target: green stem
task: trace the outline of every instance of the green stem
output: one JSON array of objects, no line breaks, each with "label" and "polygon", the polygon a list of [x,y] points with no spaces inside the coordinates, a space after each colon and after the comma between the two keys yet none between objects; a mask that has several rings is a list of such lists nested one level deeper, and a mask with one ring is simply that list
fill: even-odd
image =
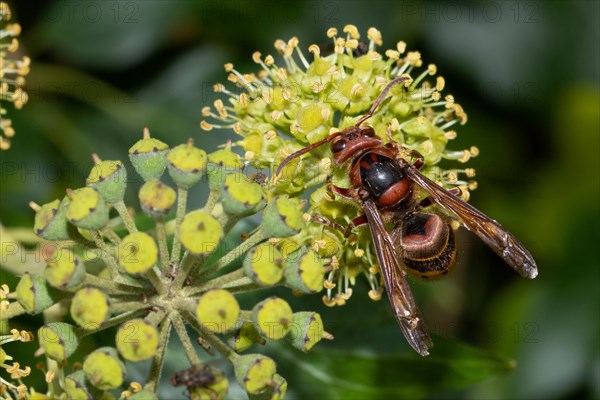
[{"label": "green stem", "polygon": [[186,251],[186,252],[181,263],[180,269],[177,272],[176,277],[171,286],[172,290],[178,290],[182,288],[185,281],[191,272],[196,266],[201,265],[205,261],[208,256],[198,256]]},{"label": "green stem", "polygon": [[159,250],[161,269],[163,272],[168,270],[169,261],[169,257],[167,237],[164,219],[161,217],[155,219],[156,227],[156,233],[157,241],[159,246]]},{"label": "green stem", "polygon": [[181,341],[189,361],[192,366],[199,366],[201,363],[201,361],[197,354],[195,350],[192,342],[188,334],[183,320],[178,312],[172,312],[169,316]]},{"label": "green stem", "polygon": [[129,311],[136,311],[149,306],[147,302],[139,301],[127,301],[123,302],[112,303],[110,309],[111,313],[120,314]]},{"label": "green stem", "polygon": [[119,277],[120,273],[119,272],[117,263],[110,250],[104,241],[103,237],[100,235],[99,231],[90,230],[89,232],[93,239],[96,245],[101,251],[100,257],[104,262],[110,274],[110,277],[115,280]]},{"label": "green stem", "polygon": [[7,309],[0,311],[0,321],[9,319],[25,313],[26,313],[25,309],[17,302],[14,302],[10,303]]},{"label": "green stem", "polygon": [[83,286],[88,285],[103,289],[110,294],[115,294],[120,293],[125,294],[129,293],[133,291],[138,292],[143,291],[146,289],[139,286],[117,282],[108,279],[104,279],[91,274],[87,273],[84,279],[83,284],[78,286]]},{"label": "green stem", "polygon": [[175,265],[179,262],[181,254],[181,244],[179,236],[179,230],[187,208],[187,204],[188,190],[182,187],[178,187],[178,200],[176,213],[175,232],[173,240],[171,256],[171,260]]},{"label": "green stem", "polygon": [[138,230],[132,217],[129,213],[125,204],[123,200],[121,200],[113,204],[113,206],[117,211],[121,217],[122,220],[127,230],[131,233],[137,232]]},{"label": "green stem", "polygon": [[145,386],[145,389],[155,392],[161,375],[164,358],[170,335],[171,326],[171,322],[169,319],[165,319],[160,330],[159,342],[156,354],[153,358],[147,382]]},{"label": "green stem", "polygon": [[113,244],[118,245],[118,244],[121,240],[121,239],[108,225],[102,230],[102,234],[110,240]]},{"label": "green stem", "polygon": [[202,210],[202,211],[207,213],[210,214],[213,210],[216,204],[220,194],[219,190],[211,190],[210,192],[206,203]]},{"label": "green stem", "polygon": [[115,326],[130,320],[145,313],[147,311],[144,309],[135,310],[123,313],[115,317],[109,319],[104,323],[100,326],[95,329],[87,330],[82,330],[83,336],[88,336],[104,330],[111,327]]},{"label": "green stem", "polygon": [[201,283],[200,285],[195,286],[191,286],[182,290],[181,296],[192,296],[200,292],[204,292],[216,288],[228,287],[227,285],[232,283],[240,279],[245,277],[245,273],[243,269],[240,268],[227,274],[223,275]]},{"label": "green stem", "polygon": [[198,280],[202,280],[203,278],[211,275],[215,272],[225,267],[242,255],[246,254],[249,250],[267,238],[267,236],[262,229],[259,228],[255,233],[223,257],[211,265],[203,269],[198,278]]},{"label": "green stem", "polygon": [[203,336],[209,344],[218,350],[223,356],[233,361],[238,356],[236,352],[228,346],[213,333],[211,332],[202,324],[195,318],[187,313],[183,313],[183,318]]},{"label": "green stem", "polygon": [[156,266],[151,269],[147,271],[146,276],[149,280],[155,289],[158,294],[161,295],[165,294],[167,291],[166,285],[160,277],[157,270]]}]

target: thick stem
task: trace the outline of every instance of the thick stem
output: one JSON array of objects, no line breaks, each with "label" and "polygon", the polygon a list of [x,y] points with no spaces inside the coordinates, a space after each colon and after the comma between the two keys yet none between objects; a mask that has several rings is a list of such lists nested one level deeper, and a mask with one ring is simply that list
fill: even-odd
[{"label": "thick stem", "polygon": [[115,326],[130,320],[139,316],[147,312],[145,309],[139,309],[137,310],[129,311],[109,319],[96,329],[86,330],[82,331],[83,336],[88,336],[104,330],[111,327]]},{"label": "thick stem", "polygon": [[192,270],[197,266],[201,265],[205,261],[208,256],[198,256],[193,254],[188,251],[184,256],[179,269],[176,274],[176,277],[171,286],[173,290],[178,290],[182,288],[187,278]]},{"label": "thick stem", "polygon": [[159,338],[159,342],[156,354],[153,358],[147,382],[145,386],[145,389],[156,392],[162,369],[164,358],[170,335],[171,326],[171,322],[168,318],[164,320],[162,325]]},{"label": "thick stem", "polygon": [[229,287],[230,284],[233,284],[240,279],[245,277],[245,273],[243,269],[238,269],[234,271],[229,273],[204,282],[199,285],[184,288],[181,294],[183,296],[192,296],[198,293],[207,291],[216,288],[222,288]]},{"label": "thick stem", "polygon": [[194,317],[188,313],[183,313],[182,315],[184,319],[202,335],[210,345],[217,349],[223,356],[233,361],[238,356],[236,352],[228,346],[213,333],[211,332],[202,324]]},{"label": "thick stem", "polygon": [[203,209],[201,210],[203,211],[210,214],[213,210],[216,204],[220,194],[218,190],[211,190],[208,197],[207,201]]},{"label": "thick stem", "polygon": [[195,350],[192,342],[188,334],[183,320],[178,312],[174,311],[169,316],[175,328],[183,346],[189,361],[192,366],[199,366],[201,363],[201,361],[197,354]]},{"label": "thick stem", "polygon": [[111,313],[116,314],[120,314],[129,311],[136,311],[148,307],[148,303],[141,301],[126,301],[122,302],[112,303],[110,309]]},{"label": "thick stem", "polygon": [[117,280],[120,274],[118,268],[117,262],[110,251],[103,238],[98,231],[89,230],[89,231],[96,245],[101,251],[100,256],[103,261],[108,269],[112,279]]},{"label": "thick stem", "polygon": [[159,252],[161,268],[163,272],[168,270],[169,262],[169,257],[167,237],[164,219],[161,217],[155,219],[156,227],[156,235],[159,248]]},{"label": "thick stem", "polygon": [[131,233],[137,232],[138,230],[132,217],[129,213],[125,204],[123,200],[113,203],[113,206],[117,211],[121,217],[122,220],[127,230]]},{"label": "thick stem", "polygon": [[121,238],[107,225],[102,231],[102,235],[103,235],[110,240],[113,244],[118,245],[118,244],[121,240]]},{"label": "thick stem", "polygon": [[181,254],[181,243],[179,237],[179,230],[187,208],[187,204],[188,190],[182,187],[178,187],[178,200],[176,213],[175,228],[175,232],[173,240],[172,250],[171,255],[171,260],[175,265],[179,262]]},{"label": "thick stem", "polygon": [[262,229],[258,229],[252,236],[221,258],[211,265],[203,269],[198,276],[198,280],[202,280],[204,278],[225,267],[242,255],[247,253],[252,248],[267,238],[266,235]]},{"label": "thick stem", "polygon": [[85,277],[83,284],[78,286],[93,286],[104,290],[110,294],[127,294],[133,292],[141,292],[147,290],[139,286],[128,284],[116,282],[108,279],[104,279],[88,273]]},{"label": "thick stem", "polygon": [[149,280],[159,295],[164,295],[167,291],[166,285],[160,277],[157,270],[156,271],[156,266],[151,269],[147,271],[146,276]]}]

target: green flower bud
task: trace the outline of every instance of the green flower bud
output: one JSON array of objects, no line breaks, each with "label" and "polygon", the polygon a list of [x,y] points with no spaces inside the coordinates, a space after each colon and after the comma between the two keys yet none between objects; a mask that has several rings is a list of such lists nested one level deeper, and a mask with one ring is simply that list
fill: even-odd
[{"label": "green flower bud", "polygon": [[319,291],[323,288],[323,283],[325,271],[318,255],[313,251],[303,246],[287,256],[284,263],[284,277],[286,286],[303,293],[315,293]]},{"label": "green flower bud", "polygon": [[90,187],[86,187],[75,190],[68,190],[68,194],[71,201],[68,206],[66,216],[70,223],[78,227],[86,229],[98,230],[104,227],[108,221],[108,207],[96,189]]},{"label": "green flower bud", "polygon": [[242,355],[233,360],[234,371],[237,381],[246,391],[249,395],[258,394],[273,384],[274,376],[276,372],[276,364],[271,358],[258,354],[251,354],[247,355]]},{"label": "green flower bud", "polygon": [[200,298],[196,310],[196,315],[199,321],[210,331],[216,333],[223,333],[230,330],[234,327],[238,320],[240,312],[240,307],[235,297],[229,291],[222,289],[215,289],[207,292]]},{"label": "green flower bud", "polygon": [[303,225],[303,208],[301,200],[294,198],[289,198],[286,196],[277,196],[268,204],[263,212],[263,217],[262,228],[269,237],[285,237],[292,236],[298,233]]},{"label": "green flower bud", "polygon": [[111,347],[102,347],[97,349],[87,356],[83,365],[83,370],[87,378],[93,385],[99,389],[104,390],[116,389],[122,385],[126,372],[125,364],[118,358],[117,350]]},{"label": "green flower bud", "polygon": [[86,185],[95,188],[106,202],[113,204],[123,200],[127,183],[127,173],[122,161],[101,161],[94,153],[93,157],[96,164],[91,170],[89,175],[86,181]]},{"label": "green flower bud", "polygon": [[152,180],[146,182],[141,188],[139,194],[139,199],[142,209],[147,215],[155,217],[162,217],[168,214],[176,202],[176,191],[158,180]]},{"label": "green flower bud", "polygon": [[324,330],[324,326],[321,318],[319,314],[315,312],[298,312],[293,314],[293,322],[287,333],[286,338],[294,347],[304,352],[308,352],[311,348],[323,338],[332,339],[333,337]]},{"label": "green flower bud", "polygon": [[230,174],[240,174],[243,167],[243,164],[238,154],[232,152],[230,147],[226,147],[225,149],[219,150],[208,155],[207,174],[210,190],[219,190],[224,184],[226,176]]},{"label": "green flower bud", "polygon": [[33,231],[41,238],[49,240],[67,240],[71,238],[72,229],[66,218],[66,213],[68,202],[68,198],[65,198],[62,202],[57,199],[40,207],[33,203],[29,203],[36,212]]},{"label": "green flower bud", "polygon": [[180,227],[179,232],[180,241],[185,248],[193,254],[198,255],[207,255],[213,253],[216,249],[223,237],[223,232],[221,224],[212,216],[202,211],[195,211],[187,214],[184,218]]},{"label": "green flower bud", "polygon": [[277,297],[270,297],[255,305],[252,311],[252,319],[257,330],[262,336],[268,339],[277,340],[282,338],[286,335],[293,318],[293,311],[286,301]]},{"label": "green flower bud", "polygon": [[131,395],[128,400],[159,400],[156,394],[150,390],[146,389],[145,389]]},{"label": "green flower bud", "polygon": [[256,394],[249,395],[249,400],[284,400],[287,388],[287,381],[280,375],[275,373],[273,380],[273,385],[269,387],[265,390]]},{"label": "green flower bud", "polygon": [[56,251],[49,260],[44,272],[44,276],[47,282],[54,287],[59,289],[70,288],[80,285],[85,278],[86,270],[83,263],[78,256],[68,249],[63,249],[61,248]]},{"label": "green flower bud", "polygon": [[153,357],[156,353],[158,347],[159,337],[159,333],[155,326],[141,319],[133,319],[122,324],[118,329],[115,342],[118,350],[122,357],[129,361],[137,362],[146,360]]},{"label": "green flower bud", "polygon": [[145,129],[143,138],[134,144],[129,150],[129,154],[130,160],[135,169],[142,178],[146,181],[159,179],[165,170],[167,163],[167,154],[169,149],[168,145],[156,139],[150,137],[149,131]]},{"label": "green flower bud", "polygon": [[92,400],[96,399],[100,396],[100,392],[97,388],[93,387],[87,379],[83,370],[79,370],[73,373],[72,373],[65,378],[65,391],[69,399],[78,400]]},{"label": "green flower bud", "polygon": [[58,302],[62,298],[62,294],[53,288],[47,285],[46,281],[42,276],[33,275],[29,273],[25,273],[21,278],[15,290],[17,301],[25,310],[28,314],[36,314],[41,312]]},{"label": "green flower bud", "polygon": [[243,351],[247,349],[256,343],[263,344],[263,345],[267,342],[260,335],[256,329],[253,323],[249,322],[245,322],[241,328],[227,335],[227,341],[228,345],[234,349],[238,353]]},{"label": "green flower bud", "polygon": [[262,187],[258,183],[250,181],[242,174],[230,174],[225,178],[225,182],[221,191],[221,196],[223,208],[227,214],[238,216],[245,216],[255,213],[258,209],[262,208],[265,204]]},{"label": "green flower bud", "polygon": [[167,154],[168,166],[168,170],[174,182],[180,187],[187,189],[191,188],[199,182],[203,175],[207,162],[207,155],[205,151],[194,147],[193,139],[190,139],[187,144],[183,144],[175,147]]},{"label": "green flower bud", "polygon": [[43,325],[38,331],[37,335],[40,346],[48,357],[56,361],[64,361],[76,351],[81,339],[81,332],[73,325],[61,322],[54,322]]},{"label": "green flower bud", "polygon": [[268,242],[263,242],[250,250],[246,255],[243,262],[244,273],[256,283],[263,286],[272,286],[279,282],[283,275],[283,257],[281,253],[275,246]]},{"label": "green flower bud", "polygon": [[145,272],[152,268],[157,262],[159,253],[157,245],[154,239],[146,233],[142,232],[137,232],[125,236],[119,243],[117,250],[117,260],[122,269],[131,274],[137,274]]},{"label": "green flower bud", "polygon": [[110,316],[110,301],[107,295],[99,289],[93,287],[89,287],[78,290],[71,301],[70,313],[73,319],[77,324],[85,329],[91,330],[99,328]]}]

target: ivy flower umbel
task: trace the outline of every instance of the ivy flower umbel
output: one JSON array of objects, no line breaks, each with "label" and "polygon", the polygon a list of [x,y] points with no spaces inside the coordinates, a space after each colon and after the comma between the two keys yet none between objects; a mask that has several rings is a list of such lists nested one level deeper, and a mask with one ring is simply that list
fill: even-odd
[{"label": "ivy flower umbel", "polygon": [[[384,141],[389,131],[393,140],[422,154],[426,160],[423,173],[446,188],[460,187],[465,201],[477,184],[470,179],[476,174],[472,168],[442,169],[436,165],[443,159],[464,163],[478,154],[478,149],[454,150],[446,148],[448,142],[457,136],[454,126],[467,123],[467,115],[451,94],[443,94],[445,81],[433,63],[425,66],[419,51],[407,51],[407,44],[401,41],[382,53],[376,50],[383,44],[381,34],[376,28],[369,28],[365,42],[354,25],[346,25],[341,36],[335,27],[326,31],[333,50],[329,55],[316,44],[307,46],[312,59],[304,53],[295,37],[287,41],[275,40],[275,48],[281,59],[255,52],[251,59],[261,67],[257,73],[241,73],[231,64],[224,65],[229,81],[235,85],[235,90],[223,84],[216,84],[213,89],[224,96],[214,102],[214,107],[203,107],[201,128],[208,131],[214,128],[231,129],[243,138],[235,143],[244,150],[246,162],[255,167],[274,170],[287,155],[354,124],[371,106],[384,87],[394,78],[403,76],[408,78],[403,87],[395,86],[369,122]],[[298,196],[312,188],[317,188],[310,196],[310,208],[304,219],[308,225],[298,234],[285,240],[285,246],[309,248],[327,264],[328,272],[319,288],[312,288],[316,292],[325,287],[324,303],[330,306],[342,305],[349,299],[357,276],[365,275],[371,287],[370,298],[380,300],[382,291],[377,261],[368,230],[359,229],[349,237],[345,237],[338,231],[313,220],[321,216],[345,227],[359,212],[358,206],[336,198],[326,190],[324,183],[329,178],[336,186],[349,187],[348,172],[343,168],[333,168],[329,146],[322,146],[286,165],[280,177],[272,177],[269,184],[274,193]]]},{"label": "ivy flower umbel", "polygon": [[[64,197],[40,206],[32,202],[31,207],[36,211],[34,232],[51,245],[44,274],[24,273],[14,292],[3,296],[1,319],[23,314],[39,314],[60,302],[68,307],[54,307],[58,317],[38,329],[39,355],[43,354],[54,362],[47,373],[60,381],[49,386],[48,397],[97,398],[104,392],[122,387],[128,377],[124,361],[137,362],[151,360],[150,374],[144,385],[122,393],[130,398],[154,398],[171,332],[178,334],[188,359],[179,369],[210,373],[210,378],[183,381],[192,397],[205,399],[224,398],[229,382],[224,374],[205,363],[196,352],[193,342],[198,341],[209,354],[218,353],[232,363],[237,381],[252,398],[281,398],[288,383],[277,372],[275,360],[255,352],[245,352],[255,345],[282,339],[301,351],[309,351],[320,339],[332,337],[324,330],[322,318],[316,312],[295,310],[281,297],[268,297],[246,310],[237,302],[236,293],[283,285],[297,292],[318,292],[327,270],[318,256],[306,245],[290,245],[285,239],[304,231],[303,201],[279,194],[242,173],[243,162],[230,145],[210,154],[195,146],[193,140],[172,148],[154,137],[145,129],[142,138],[128,150],[131,164],[145,182],[138,193],[140,208],[155,224],[145,232],[137,226],[132,210],[123,203],[129,172],[124,162],[92,156],[94,164],[83,188],[67,189]],[[81,369],[67,369],[67,361],[73,361],[80,344],[89,336],[103,331],[117,326],[114,346],[97,348],[85,357]],[[262,222],[234,248],[227,244],[240,238],[232,230],[238,221],[256,214],[262,214]],[[204,207],[187,206],[188,190],[198,184],[208,184],[210,193]],[[175,185],[174,189],[161,180],[166,169]],[[69,313],[71,322],[64,322],[61,313]],[[196,333],[190,337],[186,326],[191,327]]]},{"label": "ivy flower umbel", "polygon": [[19,42],[17,38],[20,34],[21,28],[18,23],[9,23],[12,15],[8,4],[4,2],[0,2],[0,150],[6,150],[10,148],[11,140],[15,133],[10,119],[6,117],[7,111],[3,106],[3,100],[13,104],[14,108],[20,109],[27,103],[28,99],[27,93],[22,89],[25,84],[25,77],[29,72],[30,59],[26,55],[19,59],[14,59],[14,53],[19,49]]}]

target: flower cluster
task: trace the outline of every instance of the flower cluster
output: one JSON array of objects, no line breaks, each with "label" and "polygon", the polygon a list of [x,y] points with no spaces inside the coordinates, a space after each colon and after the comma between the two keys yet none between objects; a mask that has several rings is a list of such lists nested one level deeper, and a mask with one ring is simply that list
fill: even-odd
[{"label": "flower cluster", "polygon": [[10,56],[15,54],[19,48],[19,42],[17,38],[20,34],[21,28],[18,23],[7,23],[11,18],[11,11],[7,3],[0,1],[0,150],[7,150],[11,144],[11,139],[15,133],[12,125],[12,121],[6,117],[7,111],[2,105],[2,101],[11,102],[16,109],[21,109],[28,99],[27,93],[22,89],[25,84],[25,77],[29,72],[30,58],[25,56],[19,59],[14,59]]},{"label": "flower cluster", "polygon": [[[205,118],[200,125],[207,132],[215,128],[231,129],[243,138],[235,143],[245,151],[245,160],[254,167],[274,170],[286,156],[356,123],[370,108],[383,89],[392,79],[402,76],[408,78],[403,87],[395,87],[368,122],[385,142],[390,137],[396,142],[423,155],[425,160],[424,174],[446,188],[460,187],[465,201],[477,183],[471,180],[475,173],[472,168],[442,169],[436,165],[443,159],[454,160],[464,163],[479,153],[476,147],[459,151],[447,149],[446,144],[458,134],[450,128],[467,122],[467,115],[451,94],[442,95],[446,80],[437,74],[437,67],[431,63],[425,67],[419,51],[407,51],[407,44],[401,41],[382,54],[376,50],[382,43],[381,33],[373,27],[367,31],[367,42],[363,42],[356,26],[346,24],[340,37],[336,28],[328,29],[327,34],[331,41],[330,54],[326,55],[324,49],[314,44],[307,47],[314,59],[310,63],[295,37],[287,41],[276,40],[274,45],[283,60],[279,65],[274,56],[255,52],[251,57],[260,67],[259,72],[246,74],[237,71],[231,63],[225,65],[229,81],[235,85],[234,90],[218,83],[213,89],[224,97],[215,101],[213,107],[204,107],[202,113]],[[342,305],[349,299],[356,276],[365,275],[371,287],[369,296],[376,301],[382,292],[376,259],[369,232],[358,228],[356,234],[346,237],[328,224],[313,221],[302,233],[288,240],[299,246],[308,244],[331,267],[323,284],[326,290],[324,301],[329,306]],[[358,205],[334,197],[323,183],[329,178],[336,186],[349,187],[347,166],[336,168],[333,164],[329,146],[322,146],[291,162],[271,182],[274,192],[296,196],[316,187],[310,198],[310,209],[306,216],[306,221],[327,220],[344,227],[359,213]]]},{"label": "flower cluster", "polygon": [[[321,317],[316,312],[295,310],[282,298],[269,296],[248,310],[241,307],[234,294],[283,284],[298,293],[318,292],[327,270],[309,246],[281,247],[285,238],[298,234],[304,227],[301,200],[274,194],[256,179],[242,174],[243,163],[229,146],[209,154],[195,146],[193,140],[173,148],[151,136],[146,128],[143,138],[129,149],[131,165],[145,181],[137,194],[143,213],[155,222],[144,232],[123,201],[128,179],[125,164],[120,161],[102,160],[94,154],[95,163],[83,188],[67,189],[65,197],[42,205],[30,204],[36,212],[34,230],[46,243],[47,266],[41,275],[25,272],[13,293],[5,289],[3,302],[2,320],[21,314],[38,314],[60,303],[69,316],[43,325],[37,332],[39,352],[58,363],[50,377],[63,380],[57,385],[51,385],[50,397],[61,396],[61,389],[70,398],[98,398],[101,392],[120,388],[127,378],[124,360],[132,362],[152,360],[150,375],[144,386],[136,384],[123,395],[132,398],[146,398],[156,391],[167,344],[173,328],[182,343],[192,370],[211,378],[191,378],[183,383],[194,398],[223,398],[227,392],[228,382],[224,374],[200,359],[185,325],[196,330],[196,339],[209,354],[217,352],[232,363],[237,380],[250,396],[279,399],[285,393],[286,381],[277,374],[275,361],[258,353],[244,353],[254,345],[283,339],[301,351],[308,351],[322,338],[332,338],[324,329]],[[87,355],[81,369],[64,370],[84,338],[111,328],[118,327],[113,347],[102,347]],[[232,229],[239,220],[262,213],[262,223],[234,248],[229,244],[236,239]],[[211,191],[204,207],[187,209],[188,190],[204,179]],[[159,180],[166,169],[177,188],[173,188]]]}]

